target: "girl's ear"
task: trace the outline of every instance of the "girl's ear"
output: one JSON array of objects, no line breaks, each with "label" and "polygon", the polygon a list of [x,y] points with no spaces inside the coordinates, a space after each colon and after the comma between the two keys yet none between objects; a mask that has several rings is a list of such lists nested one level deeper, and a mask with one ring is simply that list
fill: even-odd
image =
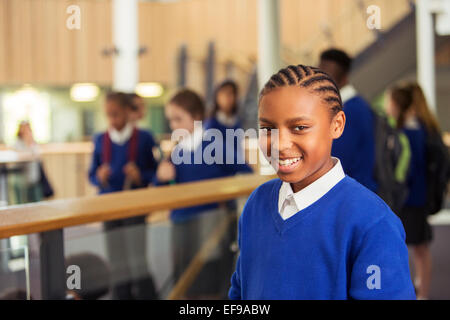
[{"label": "girl's ear", "polygon": [[344,111],[340,111],[333,117],[331,125],[331,134],[333,139],[335,139],[339,138],[342,134],[344,130],[346,119]]}]

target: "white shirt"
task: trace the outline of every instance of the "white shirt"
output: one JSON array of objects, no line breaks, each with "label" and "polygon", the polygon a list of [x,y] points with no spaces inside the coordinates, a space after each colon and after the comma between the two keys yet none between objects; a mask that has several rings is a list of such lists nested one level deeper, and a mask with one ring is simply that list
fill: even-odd
[{"label": "white shirt", "polygon": [[238,120],[237,116],[229,116],[223,112],[219,110],[216,114],[216,119],[217,119],[219,123],[223,124],[225,126],[230,127],[234,127],[236,124]]},{"label": "white shirt", "polygon": [[420,129],[420,124],[417,118],[418,117],[411,116],[413,117],[407,117],[409,118],[405,119],[404,127],[408,129]]},{"label": "white shirt", "polygon": [[340,93],[342,102],[344,104],[349,100],[357,95],[357,90],[350,84],[348,84],[346,85],[340,89]]},{"label": "white shirt", "polygon": [[294,193],[290,184],[291,183],[283,182],[280,188],[279,194],[278,207],[279,212],[284,221],[287,219],[309,206],[318,200],[334,187],[338,182],[342,180],[345,176],[340,160],[336,158],[331,158],[335,161],[335,165],[324,175],[303,189],[295,193]]},{"label": "white shirt", "polygon": [[109,128],[108,131],[111,141],[115,143],[115,144],[122,145],[124,144],[130,139],[133,132],[133,126],[131,123],[127,123],[125,127],[120,131],[119,131],[114,128]]}]

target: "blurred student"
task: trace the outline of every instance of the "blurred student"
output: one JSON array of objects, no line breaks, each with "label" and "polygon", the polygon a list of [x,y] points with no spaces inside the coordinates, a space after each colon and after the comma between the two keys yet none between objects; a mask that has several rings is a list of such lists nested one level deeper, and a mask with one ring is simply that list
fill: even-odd
[{"label": "blurred student", "polygon": [[235,129],[242,128],[240,121],[237,115],[238,113],[238,86],[233,80],[226,80],[217,86],[214,95],[214,102],[211,117],[206,121],[205,128],[216,128],[222,130],[224,135],[226,129]]},{"label": "blurred student", "polygon": [[[198,164],[195,160],[195,155],[201,155],[210,142],[204,139],[204,129],[202,125],[194,125],[194,121],[203,121],[205,112],[204,102],[196,93],[188,89],[184,89],[177,92],[170,100],[166,106],[165,113],[172,131],[181,130],[189,134],[183,137],[173,150],[171,159],[165,159],[159,164],[156,175],[158,185],[169,183],[176,184],[228,176],[237,173],[245,165],[233,164],[221,164],[215,163],[207,164],[204,159]],[[224,211],[217,203],[206,204],[173,210],[170,215],[173,223],[172,242],[172,251],[174,259],[174,279],[178,280],[213,229],[224,216]],[[213,293],[207,282],[211,281],[211,277],[221,279],[220,275],[210,270],[207,276],[208,271],[206,271],[196,279],[203,279],[197,282],[188,293],[189,297],[205,293]],[[181,159],[189,160],[174,164],[172,160],[175,155]]]},{"label": "blurred student", "polygon": [[[211,117],[205,121],[204,126],[205,130],[210,129],[215,129],[219,130],[225,139],[227,135],[227,129],[235,130],[242,129],[241,121],[238,117],[238,110],[239,104],[238,102],[239,92],[237,84],[231,80],[226,80],[217,86],[214,95],[214,103]],[[244,157],[244,142],[237,134],[235,139],[224,140],[224,157],[226,160],[227,152],[234,152],[234,161],[237,162],[238,157],[238,153]],[[252,169],[247,165],[243,165],[239,171],[251,173]]]},{"label": "blurred student", "polygon": [[258,187],[249,197],[239,221],[239,241],[240,253],[229,291],[230,299],[262,300],[269,299],[301,300],[392,299],[414,299],[415,295],[408,266],[408,252],[404,240],[405,234],[401,221],[378,196],[344,173],[340,160],[331,156],[332,143],[342,135],[346,120],[338,88],[332,79],[320,69],[300,65],[285,67],[272,76],[261,91],[258,108],[261,145],[266,147],[266,157],[271,159],[279,179],[274,179]]},{"label": "blurred student", "polygon": [[[29,154],[37,159],[31,161],[26,164],[24,181],[23,185],[19,184],[15,186],[18,203],[36,202],[53,195],[53,190],[47,178],[39,157],[39,148],[37,143],[35,142],[30,124],[28,121],[22,121],[19,125],[17,133],[17,140],[13,147],[16,151]],[[23,194],[22,189],[25,194]]]},{"label": "blurred student", "polygon": [[[111,92],[106,97],[104,106],[109,125],[108,131],[97,135],[94,139],[95,148],[93,154],[92,164],[89,173],[89,178],[92,184],[96,185],[100,194],[147,187],[153,179],[157,165],[152,152],[155,142],[152,135],[148,132],[137,128],[129,120],[131,102],[127,94],[118,92]],[[146,257],[146,216],[140,216],[125,219],[105,222],[104,226],[107,237],[107,243],[113,279],[116,284],[113,289],[113,299],[155,299],[156,295],[153,281],[148,272]],[[120,275],[124,268],[127,279],[123,280]],[[136,294],[133,294],[133,287],[136,287]]]},{"label": "blurred student", "polygon": [[130,118],[130,122],[136,126],[138,125],[139,121],[140,121],[145,118],[146,114],[146,107],[144,99],[136,93],[132,93],[128,95],[131,100],[131,107]]},{"label": "blurred student", "polygon": [[342,99],[344,110],[346,117],[346,124],[345,129],[341,137],[333,142],[332,155],[340,159],[345,173],[359,182],[374,192],[377,192],[377,184],[374,176],[375,158],[374,115],[369,104],[358,94],[356,90],[349,82],[349,76],[352,60],[344,51],[336,49],[330,49],[321,53],[319,68],[331,76],[338,86]]},{"label": "blurred student", "polygon": [[[414,261],[415,267],[417,295],[418,299],[427,299],[429,295],[429,289],[431,281],[431,275],[432,263],[429,245],[432,239],[432,230],[427,219],[429,213],[427,207],[432,200],[427,198],[428,191],[431,187],[427,169],[431,160],[427,151],[427,139],[432,136],[440,140],[440,130],[437,120],[430,111],[421,88],[416,84],[412,83],[404,85],[395,86],[389,90],[386,108],[387,113],[395,118],[397,127],[402,130],[408,138],[411,148],[411,162],[407,184],[409,193],[403,208],[398,214],[404,225],[406,233],[406,243],[413,248]],[[438,193],[437,189],[432,193]]]}]

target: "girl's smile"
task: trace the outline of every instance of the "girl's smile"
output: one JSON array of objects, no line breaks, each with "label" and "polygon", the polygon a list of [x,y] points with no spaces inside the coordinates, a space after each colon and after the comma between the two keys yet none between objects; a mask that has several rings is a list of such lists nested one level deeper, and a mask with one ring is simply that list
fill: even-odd
[{"label": "girl's smile", "polygon": [[329,104],[318,94],[297,86],[287,86],[273,90],[262,97],[259,107],[260,143],[263,149],[267,150],[267,156],[271,161],[280,179],[291,184],[295,192],[315,181],[332,168],[331,149],[332,141],[341,135],[345,122],[345,116],[342,112],[335,116],[331,115]]},{"label": "girl's smile", "polygon": [[301,157],[290,158],[282,159],[280,158],[278,161],[278,170],[282,172],[283,173],[288,173],[293,171],[297,169],[297,167],[301,165],[301,162],[303,159],[302,155]]}]

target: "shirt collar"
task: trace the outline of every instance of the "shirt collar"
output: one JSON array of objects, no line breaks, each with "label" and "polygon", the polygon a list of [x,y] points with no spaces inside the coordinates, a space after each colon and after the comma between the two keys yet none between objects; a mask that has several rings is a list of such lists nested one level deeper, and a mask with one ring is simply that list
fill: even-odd
[{"label": "shirt collar", "polygon": [[418,129],[420,128],[420,124],[417,118],[415,117],[408,117],[405,121],[404,126],[405,128],[410,129]]},{"label": "shirt collar", "polygon": [[341,99],[343,104],[357,95],[357,91],[353,85],[349,84],[348,84],[343,87],[340,90]]},{"label": "shirt collar", "polygon": [[299,212],[309,206],[318,200],[334,187],[338,182],[342,180],[345,176],[340,160],[333,157],[332,159],[336,162],[333,167],[327,173],[303,189],[295,193],[294,193],[290,184],[291,183],[283,182],[279,192],[279,210],[281,210],[285,201],[293,198]]},{"label": "shirt collar", "polygon": [[132,124],[131,123],[127,123],[125,127],[123,129],[119,131],[114,128],[109,128],[108,131],[111,141],[116,144],[121,145],[125,144],[131,137],[134,128]]},{"label": "shirt collar", "polygon": [[226,126],[231,127],[235,126],[238,120],[236,115],[230,116],[219,110],[216,114],[216,118],[218,122]]}]

